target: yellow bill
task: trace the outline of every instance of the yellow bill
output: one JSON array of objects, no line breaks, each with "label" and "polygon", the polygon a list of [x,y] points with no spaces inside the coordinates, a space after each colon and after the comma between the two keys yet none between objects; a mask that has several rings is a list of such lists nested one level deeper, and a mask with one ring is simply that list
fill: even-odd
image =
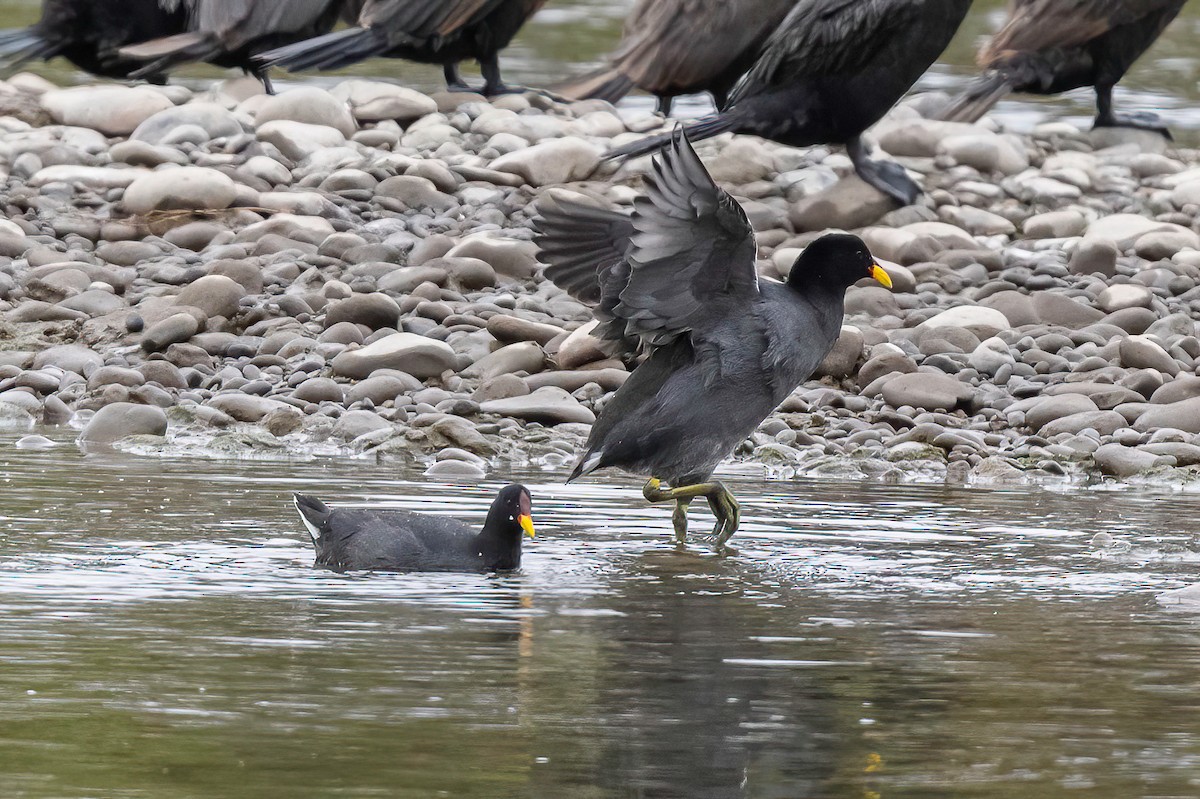
[{"label": "yellow bill", "polygon": [[887,288],[891,289],[893,285],[891,278],[885,270],[876,262],[871,265],[869,270],[870,276]]},{"label": "yellow bill", "polygon": [[528,537],[533,538],[535,537],[535,529],[530,515],[523,514],[518,516],[518,523]]}]

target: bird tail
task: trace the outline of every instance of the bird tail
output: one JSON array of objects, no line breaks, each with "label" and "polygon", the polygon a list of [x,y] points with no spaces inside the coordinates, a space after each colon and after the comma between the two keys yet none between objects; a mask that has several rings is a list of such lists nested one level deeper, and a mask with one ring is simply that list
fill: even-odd
[{"label": "bird tail", "polygon": [[174,65],[188,62],[205,61],[218,53],[219,49],[209,35],[197,30],[151,40],[123,47],[118,51],[120,56],[135,61],[150,62],[129,74],[133,78],[142,78],[159,74]]},{"label": "bird tail", "polygon": [[615,103],[629,93],[634,85],[634,81],[612,66],[599,69],[564,83],[550,87],[551,92],[572,100],[599,99]]},{"label": "bird tail", "polygon": [[564,483],[570,483],[576,479],[591,472],[600,467],[600,463],[603,455],[602,451],[587,452],[576,465]]},{"label": "bird tail", "polygon": [[[733,129],[737,123],[736,117],[728,113],[718,113],[683,125],[683,132],[692,143],[716,136]],[[624,159],[643,155],[661,149],[671,142],[672,138],[676,135],[674,131],[667,131],[615,148],[603,154],[603,159]]]},{"label": "bird tail", "polygon": [[7,66],[14,66],[31,60],[48,59],[58,54],[59,46],[46,40],[40,35],[28,28],[0,30],[0,64]]},{"label": "bird tail", "polygon": [[318,544],[325,531],[331,511],[329,507],[315,497],[294,492],[293,497],[294,505],[314,543]]},{"label": "bird tail", "polygon": [[973,80],[964,91],[954,98],[938,115],[939,120],[972,123],[980,119],[1001,99],[1012,91],[1013,85],[1010,78],[1000,71],[992,70]]},{"label": "bird tail", "polygon": [[384,33],[373,28],[353,27],[271,50],[255,56],[255,60],[265,66],[278,66],[291,71],[299,71],[309,69],[337,69],[386,52],[389,48],[389,43]]}]

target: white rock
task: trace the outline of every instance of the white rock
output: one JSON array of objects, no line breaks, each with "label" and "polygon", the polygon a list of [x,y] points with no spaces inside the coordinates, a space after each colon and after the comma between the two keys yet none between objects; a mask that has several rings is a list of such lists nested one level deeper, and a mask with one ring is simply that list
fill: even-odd
[{"label": "white rock", "polygon": [[991,337],[983,341],[973,350],[968,359],[969,366],[984,374],[993,375],[1003,366],[1015,363],[1015,359],[1010,352],[1008,345],[1001,339],[997,337]]},{"label": "white rock", "polygon": [[172,102],[162,94],[147,87],[102,86],[84,86],[47,92],[40,97],[42,105],[57,123],[94,129],[108,136],[126,136],[136,129],[138,125],[155,113],[172,107]]},{"label": "white rock", "polygon": [[952,158],[956,163],[970,166],[984,173],[1016,174],[1029,166],[1028,158],[1023,148],[1017,148],[1008,138],[989,132],[981,130],[970,134],[949,136],[938,143],[938,152]]},{"label": "white rock", "polygon": [[153,210],[192,209],[221,209],[231,206],[237,195],[236,184],[226,175],[214,169],[199,167],[172,167],[144,174],[126,188],[122,203],[131,214],[143,214]]},{"label": "white rock", "polygon": [[32,175],[28,181],[30,185],[39,186],[54,182],[81,183],[92,187],[105,189],[126,187],[142,176],[149,174],[145,169],[122,169],[110,167],[92,167],[69,164],[46,166]]},{"label": "white rock", "polygon": [[359,80],[350,80],[341,82],[330,91],[331,95],[347,104],[355,118],[361,122],[375,122],[383,120],[395,120],[406,123],[437,112],[437,102],[424,94],[405,87],[379,81]]},{"label": "white rock", "polygon": [[564,137],[543,142],[519,151],[500,156],[490,163],[489,168],[518,175],[531,185],[539,186],[585,179],[595,171],[599,164],[602,151],[599,147],[577,137]]},{"label": "white rock", "polygon": [[964,305],[948,309],[937,314],[924,322],[922,326],[929,328],[954,327],[979,328],[990,329],[993,333],[1011,328],[1007,318],[1001,311],[983,306]]},{"label": "white rock", "polygon": [[1144,307],[1149,307],[1154,297],[1153,292],[1145,286],[1134,284],[1117,284],[1106,287],[1097,297],[1097,305],[1104,311],[1109,313],[1127,308]]},{"label": "white rock", "polygon": [[917,236],[928,236],[938,240],[945,249],[975,249],[979,246],[970,235],[959,227],[942,222],[919,222],[906,225],[899,229]]},{"label": "white rock", "polygon": [[273,144],[284,156],[295,161],[303,161],[311,155],[325,148],[337,147],[346,143],[346,136],[338,130],[330,126],[285,120],[273,120],[260,125],[257,130],[257,136],[259,140]]},{"label": "white rock", "polygon": [[259,127],[273,121],[289,121],[333,128],[341,133],[344,139],[350,136],[357,130],[357,125],[345,101],[336,97],[326,90],[310,86],[306,86],[281,93],[262,102],[255,116],[256,123]]},{"label": "white rock", "polygon": [[1200,236],[1179,225],[1159,221],[1135,214],[1124,213],[1105,216],[1089,224],[1086,233],[1086,238],[1105,238],[1114,241],[1121,250],[1126,250],[1133,246],[1137,240],[1147,233],[1156,232],[1180,232],[1191,233],[1196,239],[1196,243],[1190,246],[1200,249]]},{"label": "white rock", "polygon": [[412,333],[401,332],[387,336],[359,349],[342,352],[333,359],[332,367],[337,374],[359,379],[367,377],[377,369],[397,369],[421,379],[437,376],[456,365],[456,356],[453,349],[445,342]]}]

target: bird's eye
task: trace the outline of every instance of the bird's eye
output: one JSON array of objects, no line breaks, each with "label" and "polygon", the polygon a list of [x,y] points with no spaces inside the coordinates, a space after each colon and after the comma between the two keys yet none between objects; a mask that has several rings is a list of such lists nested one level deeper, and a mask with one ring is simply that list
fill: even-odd
[{"label": "bird's eye", "polygon": [[509,521],[514,521],[515,519],[515,517],[511,515],[510,515],[509,519],[511,520]]}]

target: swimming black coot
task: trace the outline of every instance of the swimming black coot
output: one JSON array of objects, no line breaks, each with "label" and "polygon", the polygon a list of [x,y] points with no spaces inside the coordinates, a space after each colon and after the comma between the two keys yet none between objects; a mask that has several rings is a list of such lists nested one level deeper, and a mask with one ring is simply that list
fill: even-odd
[{"label": "swimming black coot", "polygon": [[316,564],[338,571],[362,570],[385,571],[490,571],[515,569],[521,565],[522,535],[534,536],[531,514],[531,495],[524,486],[514,484],[503,488],[492,503],[482,529],[476,530],[454,519],[394,509],[330,508],[317,498],[299,493],[294,495],[294,504],[316,547]]},{"label": "swimming black coot", "polygon": [[650,476],[643,493],[650,502],[676,501],[673,522],[678,542],[686,540],[688,504],[697,496],[705,496],[717,520],[714,535],[720,549],[739,526],[739,506],[721,482],[710,480],[713,471],[821,362],[840,334],[846,288],[869,276],[890,287],[890,279],[856,235],[828,234],[813,241],[795,261],[785,283],[758,279],[754,232],[741,206],[714,183],[682,131],[676,132],[668,150],[656,158],[631,215],[562,200],[543,203],[534,224],[546,277],[578,299],[593,304],[601,324],[595,331],[617,349],[646,348],[650,353],[603,408],[591,430],[586,449],[567,481],[609,466]]}]

